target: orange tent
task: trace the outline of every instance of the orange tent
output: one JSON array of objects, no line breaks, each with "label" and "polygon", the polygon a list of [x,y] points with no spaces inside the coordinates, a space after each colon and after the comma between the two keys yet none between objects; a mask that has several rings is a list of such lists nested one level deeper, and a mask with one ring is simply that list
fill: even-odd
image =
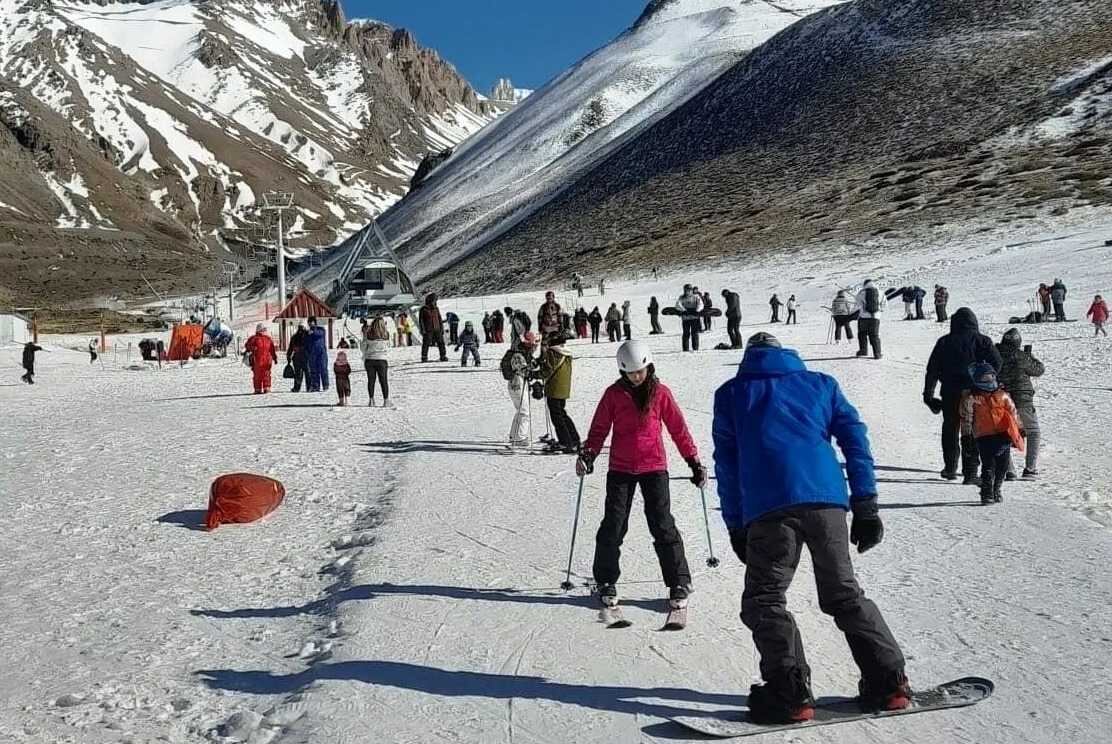
[{"label": "orange tent", "polygon": [[183,361],[188,360],[199,354],[203,343],[203,327],[198,324],[190,324],[186,325],[174,325],[168,355],[168,361]]}]

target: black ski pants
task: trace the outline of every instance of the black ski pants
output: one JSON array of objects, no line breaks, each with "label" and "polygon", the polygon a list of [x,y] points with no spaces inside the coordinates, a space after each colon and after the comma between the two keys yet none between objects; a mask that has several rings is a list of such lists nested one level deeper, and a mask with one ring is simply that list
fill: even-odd
[{"label": "black ski pants", "polygon": [[947,304],[935,304],[936,322],[943,323],[948,321]]},{"label": "black ski pants", "polygon": [[427,361],[430,347],[434,346],[438,349],[440,356],[440,361],[447,361],[446,347],[445,344],[443,330],[431,330],[423,334],[422,339],[422,347],[421,358],[423,362]]},{"label": "black ski pants", "polygon": [[834,335],[835,341],[840,341],[844,329],[846,338],[851,341],[854,339],[851,316],[845,315],[832,316],[835,324]]},{"label": "black ski pants", "polygon": [[701,319],[698,317],[689,318],[685,316],[682,321],[682,348],[685,352],[690,350],[695,351],[699,351],[699,337],[701,329]]},{"label": "black ski pants", "polygon": [[458,323],[453,323],[449,325],[449,340],[452,345],[458,345]]},{"label": "black ski pants", "polygon": [[771,315],[770,322],[775,323],[780,322],[779,317],[779,306],[771,306]]},{"label": "black ski pants", "polygon": [[797,324],[797,311],[793,309],[789,309],[787,312],[786,324]]},{"label": "black ski pants", "polygon": [[300,392],[304,382],[306,392],[308,389],[308,367],[307,358],[303,355],[295,355],[291,362],[294,373],[292,392]]},{"label": "black ski pants", "polygon": [[713,318],[708,314],[703,317],[703,331],[708,332],[712,330],[713,324]]},{"label": "black ski pants", "polygon": [[981,481],[980,492],[983,498],[1000,492],[1002,485],[1005,481],[1010,462],[1011,440],[1007,435],[997,434],[976,439],[976,447],[979,454],[981,466]]},{"label": "black ski pants", "polygon": [[596,535],[596,548],[593,566],[593,576],[597,584],[616,583],[620,576],[620,549],[627,531],[635,490],[640,485],[646,519],[658,558],[664,583],[670,587],[691,583],[691,576],[685,554],[683,542],[670,510],[669,475],[667,471],[650,472],[637,475],[611,471],[607,475],[604,517]]},{"label": "black ski pants", "polygon": [[864,356],[868,354],[870,344],[871,344],[873,357],[880,359],[881,355],[880,322],[879,319],[873,318],[858,318],[858,327],[859,355]]},{"label": "black ski pants", "polygon": [[623,322],[622,327],[624,338],[626,340],[630,340],[632,336],[631,324]]},{"label": "black ski pants", "polygon": [[770,682],[784,678],[795,670],[809,672],[800,634],[792,615],[787,609],[786,594],[799,563],[803,546],[810,550],[821,612],[831,616],[846,638],[853,658],[865,679],[877,679],[903,669],[905,663],[901,650],[875,604],[864,595],[855,578],[849,551],[849,540],[845,509],[800,507],[773,514],[749,524],[747,534],[745,586],[742,599],[741,619],[751,632],[760,657],[760,668],[763,679]]},{"label": "black ski pants", "polygon": [[591,339],[592,343],[599,343],[600,331],[600,324],[596,323],[592,323],[590,326],[591,330]]},{"label": "black ski pants", "polygon": [[621,340],[621,331],[619,322],[615,321],[607,321],[607,327],[608,337],[610,342],[616,342]]},{"label": "black ski pants", "polygon": [[741,338],[740,327],[741,317],[727,317],[727,331],[731,348],[735,349],[739,349],[743,347],[742,336]]},{"label": "black ski pants", "polygon": [[566,400],[549,397],[547,401],[552,425],[560,445],[565,448],[578,448],[580,444],[580,438],[574,423],[566,411]]},{"label": "black ski pants", "polygon": [[1064,303],[1058,302],[1054,302],[1053,304],[1055,319],[1058,323],[1066,320],[1064,308]]},{"label": "black ski pants", "polygon": [[364,366],[367,373],[367,382],[369,399],[373,401],[375,394],[376,381],[380,385],[384,401],[389,400],[388,373],[388,360],[364,360]]},{"label": "black ski pants", "polygon": [[660,324],[659,317],[659,313],[650,313],[651,331],[652,335],[662,334],[663,330]]},{"label": "black ski pants", "polygon": [[973,477],[977,475],[979,454],[975,439],[969,435],[962,435],[960,429],[960,406],[961,392],[943,389],[941,394],[943,406],[943,420],[941,441],[945,471],[952,473],[959,473],[959,460],[961,465],[960,472],[965,477]]}]

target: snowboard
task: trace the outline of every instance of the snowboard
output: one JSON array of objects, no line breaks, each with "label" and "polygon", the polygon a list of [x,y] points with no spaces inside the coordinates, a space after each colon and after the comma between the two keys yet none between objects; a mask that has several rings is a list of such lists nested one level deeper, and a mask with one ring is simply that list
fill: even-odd
[{"label": "snowboard", "polygon": [[669,719],[685,728],[715,738],[733,738],[823,726],[854,721],[878,719],[974,705],[991,696],[994,691],[994,683],[988,679],[977,677],[966,677],[927,689],[914,691],[910,708],[895,711],[861,712],[855,698],[825,698],[817,701],[814,720],[799,723],[766,725],[754,723],[743,718],[745,712],[740,712],[737,718],[725,718],[686,716]]},{"label": "snowboard", "polygon": [[[661,314],[667,316],[681,316],[687,313],[673,306],[674,307],[665,307],[661,309]],[[722,310],[719,308],[711,308],[711,309],[701,311],[698,315],[702,317],[722,317]]]}]

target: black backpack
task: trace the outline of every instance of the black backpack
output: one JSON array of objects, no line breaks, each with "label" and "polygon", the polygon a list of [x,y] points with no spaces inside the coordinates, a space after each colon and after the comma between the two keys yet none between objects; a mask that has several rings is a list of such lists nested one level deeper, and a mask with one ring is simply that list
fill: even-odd
[{"label": "black backpack", "polygon": [[864,302],[866,313],[874,314],[880,311],[879,292],[875,287],[868,287],[865,291],[865,304]]},{"label": "black backpack", "polygon": [[500,367],[503,378],[507,381],[511,381],[515,375],[512,363],[512,358],[514,354],[519,353],[514,349],[510,349],[503,356],[500,363]]}]

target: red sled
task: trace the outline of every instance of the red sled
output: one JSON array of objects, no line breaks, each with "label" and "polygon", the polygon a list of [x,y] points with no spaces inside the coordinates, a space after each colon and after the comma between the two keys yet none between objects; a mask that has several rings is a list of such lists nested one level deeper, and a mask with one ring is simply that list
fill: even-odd
[{"label": "red sled", "polygon": [[285,492],[284,486],[278,481],[268,477],[246,473],[237,473],[219,476],[213,483],[210,490],[210,497],[206,519],[206,528],[211,531],[224,524],[253,522],[271,513],[283,502]]}]

